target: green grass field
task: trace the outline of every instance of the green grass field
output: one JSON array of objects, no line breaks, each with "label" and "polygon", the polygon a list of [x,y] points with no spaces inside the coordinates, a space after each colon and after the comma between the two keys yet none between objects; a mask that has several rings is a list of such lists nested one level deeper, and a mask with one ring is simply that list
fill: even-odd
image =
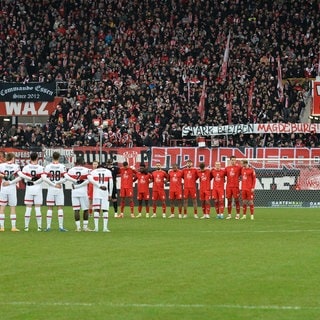
[{"label": "green grass field", "polygon": [[[7,319],[140,319],[185,319],[220,319],[224,320],[251,319],[311,320],[320,318],[320,289],[319,284],[320,244],[320,222],[318,209],[256,209],[256,219],[243,221],[229,220],[195,220],[191,216],[187,219],[154,219],[115,219],[111,217],[109,223],[110,233],[76,233],[71,210],[68,206],[65,211],[65,227],[72,231],[65,233],[58,233],[55,212],[53,229],[50,233],[36,231],[34,213],[29,232],[14,233],[9,231],[0,234],[1,275],[0,280],[0,319]],[[17,226],[23,230],[24,208],[19,206]],[[11,222],[6,221],[7,231]]]}]

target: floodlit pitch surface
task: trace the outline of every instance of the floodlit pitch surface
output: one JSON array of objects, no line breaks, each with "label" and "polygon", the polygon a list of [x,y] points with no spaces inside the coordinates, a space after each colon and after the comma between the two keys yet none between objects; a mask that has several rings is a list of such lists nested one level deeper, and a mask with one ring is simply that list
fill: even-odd
[{"label": "floodlit pitch surface", "polygon": [[[320,254],[320,209],[257,209],[255,220],[195,220],[191,215],[186,219],[164,219],[159,216],[154,219],[132,219],[127,216],[123,219],[110,218],[109,227],[112,233],[76,233],[71,210],[68,206],[65,211],[65,225],[70,231],[66,233],[58,233],[55,212],[52,232],[36,232],[34,212],[29,232],[12,233],[8,229],[0,235],[1,276],[0,281],[0,319],[138,319],[227,319],[279,319],[283,320],[320,319],[320,295],[319,276]],[[18,227],[23,230],[23,207],[18,207]],[[6,226],[10,224],[7,219]]]}]

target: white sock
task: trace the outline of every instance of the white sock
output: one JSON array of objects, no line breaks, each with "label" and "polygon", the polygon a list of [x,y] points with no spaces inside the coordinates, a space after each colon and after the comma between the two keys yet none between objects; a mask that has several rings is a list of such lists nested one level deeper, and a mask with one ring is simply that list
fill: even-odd
[{"label": "white sock", "polygon": [[63,209],[58,209],[58,220],[59,228],[63,228],[63,224],[64,216]]},{"label": "white sock", "polygon": [[5,229],[4,228],[5,214],[0,214],[0,228],[1,228]]},{"label": "white sock", "polygon": [[88,228],[88,220],[83,220],[83,228],[86,229]]},{"label": "white sock", "polygon": [[47,227],[48,229],[51,228],[52,216],[52,210],[47,210]]},{"label": "white sock", "polygon": [[12,228],[16,228],[16,214],[10,214],[10,216]]},{"label": "white sock", "polygon": [[29,226],[31,214],[32,208],[30,207],[26,207],[25,214],[25,228],[28,228]]},{"label": "white sock", "polygon": [[41,228],[42,226],[42,219],[41,208],[39,207],[35,207],[35,211],[37,224],[38,228]]},{"label": "white sock", "polygon": [[96,212],[95,210],[94,215],[94,220],[95,230],[98,230],[99,224],[99,212]]},{"label": "white sock", "polygon": [[104,230],[108,229],[108,211],[104,211],[103,214],[103,228]]},{"label": "white sock", "polygon": [[80,220],[76,221],[75,220],[76,228],[76,229],[80,229],[81,228],[80,225]]}]

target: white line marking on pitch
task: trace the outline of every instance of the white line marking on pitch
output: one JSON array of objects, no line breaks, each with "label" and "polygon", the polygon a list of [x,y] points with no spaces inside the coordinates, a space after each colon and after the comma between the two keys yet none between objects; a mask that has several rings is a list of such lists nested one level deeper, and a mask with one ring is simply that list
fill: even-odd
[{"label": "white line marking on pitch", "polygon": [[156,304],[120,303],[95,303],[65,302],[33,302],[21,301],[7,302],[1,301],[0,305],[9,305],[34,306],[39,307],[43,306],[56,307],[56,306],[63,307],[63,306],[70,307],[89,307],[100,306],[118,308],[188,308],[192,309],[207,308],[214,309],[212,308],[231,309],[243,309],[266,310],[320,310],[320,306],[316,307],[298,306],[286,306],[272,305],[268,306],[260,305],[228,305],[230,304],[222,305],[198,304]]},{"label": "white line marking on pitch", "polygon": [[309,232],[313,232],[320,233],[320,229],[298,229],[296,230],[204,230],[198,231],[200,230],[194,231],[189,231],[191,230],[186,231],[174,230],[153,230],[149,232],[155,233],[159,232],[164,233],[186,233],[184,232],[193,233],[294,233]]}]

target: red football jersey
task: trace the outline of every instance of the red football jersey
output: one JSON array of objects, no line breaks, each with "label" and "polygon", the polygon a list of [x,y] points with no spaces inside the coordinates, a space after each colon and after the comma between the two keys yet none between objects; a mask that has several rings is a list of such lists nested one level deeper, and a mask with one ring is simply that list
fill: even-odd
[{"label": "red football jersey", "polygon": [[224,189],[224,188],[226,173],[225,169],[212,169],[211,173],[213,177],[214,183],[213,188],[216,189]]},{"label": "red football jersey", "polygon": [[255,170],[252,168],[242,168],[242,173],[241,171],[242,179],[242,190],[251,190],[255,188],[256,181],[256,177]]},{"label": "red football jersey", "polygon": [[121,189],[128,188],[133,188],[133,183],[134,177],[136,173],[136,171],[131,168],[129,168],[121,167],[120,169],[121,185]]},{"label": "red football jersey", "polygon": [[196,187],[196,181],[198,178],[197,169],[195,168],[184,168],[183,171],[184,186],[185,190],[187,188],[195,189]]},{"label": "red football jersey", "polygon": [[209,169],[204,169],[206,170],[199,170],[197,173],[199,178],[200,186],[200,191],[210,191],[211,189],[211,181],[212,177],[211,172]]},{"label": "red football jersey", "polygon": [[164,190],[164,184],[168,177],[167,173],[163,170],[157,170],[152,172],[153,182],[153,190]]},{"label": "red football jersey", "polygon": [[169,178],[170,184],[169,190],[173,192],[181,192],[182,188],[182,183],[183,173],[181,170],[173,171],[175,170],[170,170],[168,176],[169,174]]},{"label": "red football jersey", "polygon": [[138,193],[148,193],[149,191],[149,183],[150,183],[152,179],[152,175],[150,173],[146,173],[138,172],[136,173],[137,181],[137,189]]},{"label": "red football jersey", "polygon": [[241,174],[241,166],[237,165],[233,165],[235,166],[227,166],[225,170],[226,170],[227,182],[227,187],[235,188],[239,187],[239,181]]}]

